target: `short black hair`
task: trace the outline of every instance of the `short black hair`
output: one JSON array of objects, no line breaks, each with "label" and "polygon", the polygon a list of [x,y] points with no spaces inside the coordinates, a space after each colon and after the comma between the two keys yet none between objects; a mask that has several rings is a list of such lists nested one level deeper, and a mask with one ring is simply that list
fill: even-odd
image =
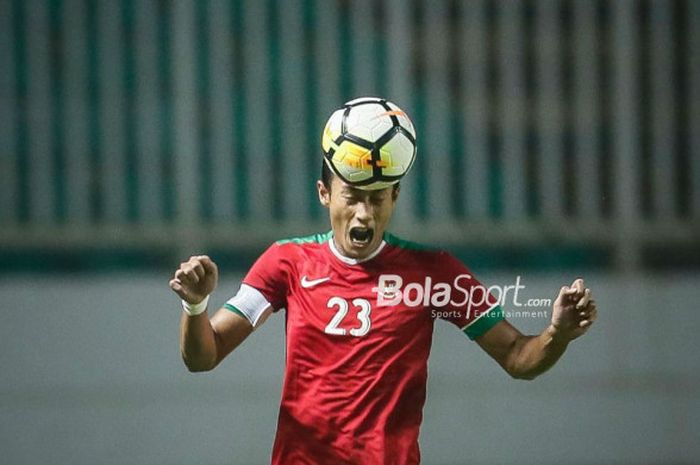
[{"label": "short black hair", "polygon": [[[321,177],[321,181],[328,191],[332,190],[331,189],[332,180],[335,175],[328,165],[325,159],[322,160]],[[400,182],[398,182],[392,185],[394,195],[399,188]]]},{"label": "short black hair", "polygon": [[323,158],[322,163],[321,174],[321,180],[326,189],[330,190],[332,179],[334,175],[330,168],[328,167],[327,162]]}]

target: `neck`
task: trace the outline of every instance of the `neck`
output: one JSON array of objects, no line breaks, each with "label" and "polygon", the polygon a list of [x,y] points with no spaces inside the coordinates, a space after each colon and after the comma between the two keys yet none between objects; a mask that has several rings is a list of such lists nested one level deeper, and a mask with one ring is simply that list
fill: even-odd
[{"label": "neck", "polygon": [[357,258],[346,256],[338,246],[335,241],[335,236],[333,236],[329,242],[329,245],[331,250],[335,256],[345,263],[350,264],[356,264],[368,261],[375,257],[375,256],[379,254],[386,244],[383,238],[380,243],[369,253],[365,257],[357,257]]}]

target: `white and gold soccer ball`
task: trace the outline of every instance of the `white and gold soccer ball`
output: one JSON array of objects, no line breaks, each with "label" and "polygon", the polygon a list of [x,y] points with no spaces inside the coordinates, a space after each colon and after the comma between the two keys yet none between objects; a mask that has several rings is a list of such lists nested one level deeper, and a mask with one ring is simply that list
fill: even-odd
[{"label": "white and gold soccer ball", "polygon": [[331,115],[324,129],[322,137],[322,145],[325,161],[331,170],[345,182],[361,189],[374,190],[388,187],[398,182],[412,167],[416,154],[416,135],[414,127],[406,113],[393,103],[381,98],[364,97],[349,101]]}]

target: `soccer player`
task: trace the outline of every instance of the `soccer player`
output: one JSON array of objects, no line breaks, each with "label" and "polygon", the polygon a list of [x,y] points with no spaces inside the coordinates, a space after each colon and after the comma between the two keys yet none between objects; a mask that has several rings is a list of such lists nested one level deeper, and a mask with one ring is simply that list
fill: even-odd
[{"label": "soccer player", "polygon": [[547,370],[561,357],[569,342],[587,332],[596,317],[596,304],[581,278],[561,288],[553,305],[551,323],[539,336],[524,336],[504,318],[500,308],[463,264],[446,252],[402,240],[386,231],[400,192],[399,184],[379,190],[364,190],[345,183],[324,164],[317,188],[320,202],[329,209],[331,232],[278,241],[266,250],[248,272],[237,293],[209,319],[206,309],[210,295],[218,283],[217,265],[207,256],[194,256],[180,265],[169,285],[181,297],[184,311],[180,323],[180,344],[184,362],[191,371],[207,371],[214,368],[272,314],[286,308],[286,364],[277,432],[272,453],[272,465],[419,464],[418,436],[426,394],[427,363],[435,318],[445,319],[463,331],[515,379],[532,379]]}]

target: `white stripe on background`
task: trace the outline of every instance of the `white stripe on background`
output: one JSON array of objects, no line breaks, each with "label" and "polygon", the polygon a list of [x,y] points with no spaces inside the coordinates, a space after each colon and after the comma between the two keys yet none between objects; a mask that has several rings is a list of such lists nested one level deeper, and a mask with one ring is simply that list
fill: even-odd
[{"label": "white stripe on background", "polygon": [[125,149],[125,114],[123,77],[124,41],[122,26],[121,6],[119,2],[97,2],[97,19],[99,102],[100,132],[100,171],[99,182],[104,202],[104,221],[108,223],[120,223],[126,216]]},{"label": "white stripe on background", "polygon": [[467,5],[461,4],[461,40],[460,73],[462,80],[463,101],[461,103],[461,110],[464,115],[464,151],[462,155],[466,172],[466,184],[462,190],[467,216],[477,221],[487,219],[489,210],[489,185],[488,178],[489,168],[488,157],[489,118],[493,111],[489,108],[487,74],[488,57],[487,33],[485,12],[486,0],[473,0]]},{"label": "white stripe on background", "polygon": [[613,164],[614,176],[616,214],[620,219],[628,221],[639,214],[639,173],[641,165],[637,162],[639,158],[639,119],[637,93],[638,86],[637,69],[639,51],[635,42],[634,0],[620,0],[613,9],[613,77],[613,152],[615,163]]},{"label": "white stripe on background", "polygon": [[201,185],[198,181],[199,166],[198,162],[200,154],[197,141],[199,118],[195,76],[196,63],[194,45],[195,39],[194,3],[189,2],[175,2],[173,6],[172,25],[172,57],[174,112],[174,154],[177,206],[176,215],[181,225],[194,225],[199,216],[198,205]]},{"label": "white stripe on background", "polygon": [[65,111],[64,134],[66,169],[66,207],[67,220],[73,224],[88,223],[90,216],[90,182],[89,136],[87,68],[86,6],[84,0],[66,0],[63,5],[61,21],[61,25],[64,42],[63,52],[64,60],[63,74]]},{"label": "white stripe on background", "polygon": [[497,38],[498,50],[498,72],[501,77],[499,85],[500,93],[500,123],[497,128],[502,134],[501,164],[503,172],[502,186],[503,212],[506,220],[519,220],[525,217],[526,210],[525,145],[525,122],[526,118],[523,44],[526,38],[523,32],[522,21],[522,3],[518,1],[498,2],[498,34]]},{"label": "white stripe on background", "polygon": [[140,222],[145,224],[161,222],[163,216],[162,198],[164,186],[161,165],[160,121],[159,106],[158,51],[158,41],[157,6],[155,2],[139,2],[134,3],[135,10],[134,15],[135,73],[136,153],[136,171],[138,190],[138,214]]},{"label": "white stripe on background", "polygon": [[650,37],[651,59],[649,64],[652,88],[651,96],[652,140],[652,170],[651,170],[653,209],[655,217],[665,220],[674,216],[674,193],[677,188],[675,172],[675,107],[673,99],[674,69],[671,7],[672,3],[665,1],[655,1],[650,3],[650,18],[651,33]]},{"label": "white stripe on background", "polygon": [[564,183],[579,175],[567,173],[564,178],[563,122],[564,118],[561,68],[561,55],[560,42],[562,35],[560,23],[561,0],[539,0],[535,5],[536,52],[535,61],[535,85],[537,89],[536,110],[536,125],[539,138],[537,150],[540,203],[542,217],[555,222],[562,219],[564,212]]},{"label": "white stripe on background", "polygon": [[596,32],[596,4],[588,0],[574,0],[574,29],[573,33],[574,45],[574,126],[574,151],[576,175],[571,178],[576,189],[575,193],[578,217],[585,219],[600,218],[601,185],[600,172],[600,154],[601,140],[599,128],[600,122],[600,90],[598,58],[599,39]]},{"label": "white stripe on background", "polygon": [[[405,0],[388,0],[386,6],[387,22],[386,26],[387,36],[387,66],[386,70],[387,98],[397,104],[410,116],[415,118],[415,103],[412,97],[414,86],[412,78],[413,74],[411,69],[414,31],[410,15],[410,9],[405,7]],[[393,219],[394,224],[406,227],[413,225],[415,217],[415,186],[418,175],[415,168],[402,180],[399,206],[395,211]],[[417,137],[418,148],[417,157],[425,157],[426,140],[421,133]]]},{"label": "white stripe on background", "polygon": [[281,87],[281,108],[272,111],[281,111],[280,117],[282,128],[280,152],[272,155],[280,161],[283,175],[282,184],[283,189],[282,198],[284,216],[302,221],[307,214],[306,201],[309,189],[314,187],[301,181],[307,179],[305,158],[310,145],[306,137],[307,107],[306,102],[305,73],[308,66],[301,60],[304,56],[302,5],[301,0],[285,0],[280,3],[279,16],[280,23],[271,27],[278,27],[280,43],[279,83]]},{"label": "white stripe on background", "polygon": [[235,206],[234,150],[235,130],[233,108],[234,71],[233,58],[233,39],[231,29],[231,3],[224,0],[214,0],[209,3],[208,15],[209,33],[209,73],[210,97],[209,106],[211,110],[209,121],[211,132],[211,145],[213,204],[212,213],[215,221],[236,222],[234,213]]},{"label": "white stripe on background", "polygon": [[248,199],[251,219],[259,221],[269,221],[272,216],[272,190],[259,180],[268,179],[273,167],[270,141],[271,127],[269,116],[270,103],[268,53],[268,28],[265,2],[259,1],[244,2],[244,32],[243,36],[246,40],[244,50],[246,115],[245,122],[247,146],[246,157],[248,188]]},{"label": "white stripe on background", "polygon": [[450,219],[451,213],[451,177],[453,173],[450,154],[452,138],[449,130],[451,121],[448,69],[449,20],[446,0],[429,0],[424,2],[426,18],[424,24],[425,61],[426,103],[426,121],[424,138],[431,141],[426,148],[424,156],[430,159],[426,162],[428,184],[427,188],[428,216],[438,222]]},{"label": "white stripe on background", "polygon": [[356,0],[351,2],[349,7],[351,30],[351,51],[352,95],[347,98],[370,96],[378,96],[377,75],[377,70],[375,64],[375,49],[378,38],[373,19],[375,15],[376,2],[372,0]]},{"label": "white stripe on background", "polygon": [[51,142],[51,119],[53,115],[50,93],[49,21],[47,7],[47,3],[39,0],[31,0],[25,3],[25,38],[26,42],[28,91],[27,99],[28,113],[28,140],[29,198],[30,218],[35,225],[45,224],[51,222],[55,205],[54,198],[54,166]]},{"label": "white stripe on background", "polygon": [[[316,0],[312,7],[315,11],[314,40],[315,60],[314,64],[316,75],[312,78],[317,91],[317,106],[313,110],[314,132],[309,145],[309,149],[318,162],[311,164],[315,174],[314,179],[319,179],[322,160],[321,139],[322,132],[327,119],[335,109],[343,103],[340,91],[341,84],[340,77],[340,59],[343,58],[338,52],[340,38],[339,29],[339,3],[325,0]],[[327,214],[324,208],[318,217],[325,221]],[[315,208],[321,208],[316,201],[312,200]]]},{"label": "white stripe on background", "polygon": [[636,2],[632,0],[619,0],[613,5],[612,16],[612,61],[613,65],[612,74],[613,144],[614,214],[618,222],[617,232],[620,236],[618,246],[618,264],[624,268],[631,268],[635,266],[638,259],[635,241],[629,234],[636,228],[640,211],[639,198],[640,159],[639,132],[639,109],[637,96],[638,86],[638,49],[635,39],[635,10]]},{"label": "white stripe on background", "polygon": [[15,42],[14,37],[15,33],[13,25],[13,1],[1,1],[0,6],[0,70],[6,70],[0,73],[0,225],[10,225],[15,222],[17,205],[17,181],[18,177],[16,159],[17,159],[16,146],[15,122],[17,117],[14,74],[16,67],[14,47]]},{"label": "white stripe on background", "polygon": [[[339,35],[339,9],[338,2],[330,2],[326,0],[316,0],[314,7],[317,16],[316,21],[315,40],[316,58],[315,67],[318,74],[314,77],[318,90],[318,137],[313,143],[312,147],[320,153],[322,129],[327,119],[335,109],[342,105],[340,90],[340,60],[345,58],[339,55],[339,43],[341,39]],[[320,160],[319,158],[319,172],[320,170]]]},{"label": "white stripe on background", "polygon": [[688,156],[691,164],[692,214],[695,221],[700,221],[700,129],[700,82],[700,2],[694,1],[688,1],[688,46],[686,58],[688,62],[687,71],[688,69],[687,81],[689,86],[688,101],[689,108],[688,115]]}]

